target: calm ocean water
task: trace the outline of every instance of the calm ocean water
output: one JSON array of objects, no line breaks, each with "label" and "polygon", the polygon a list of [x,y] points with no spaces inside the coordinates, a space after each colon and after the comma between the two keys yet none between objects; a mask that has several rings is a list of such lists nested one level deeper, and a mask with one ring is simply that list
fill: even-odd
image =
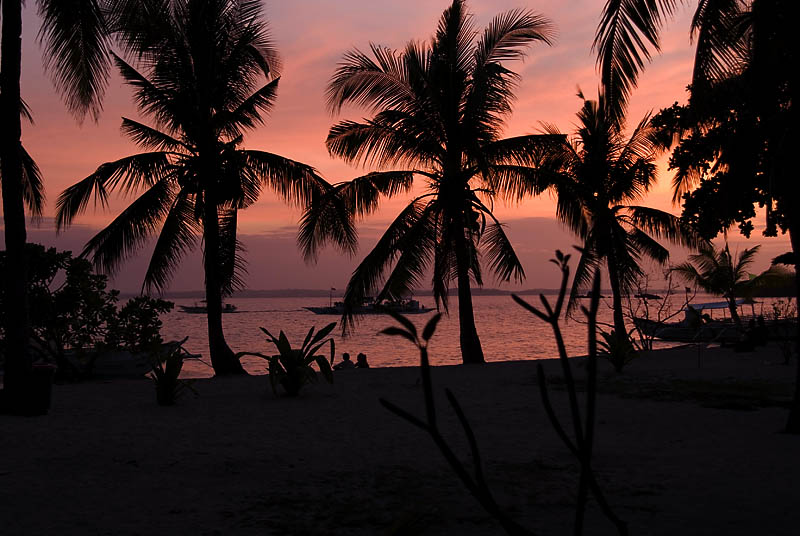
[{"label": "calm ocean water", "polygon": [[[283,329],[294,346],[300,346],[310,326],[321,328],[331,322],[340,321],[338,316],[318,315],[302,308],[306,306],[327,305],[327,298],[234,298],[229,301],[238,307],[238,312],[223,315],[226,338],[234,351],[254,351],[270,355],[276,352],[274,346],[268,343],[258,327],[263,326],[275,335]],[[550,326],[520,307],[508,296],[476,296],[474,300],[476,323],[487,361],[527,360],[558,357]],[[400,338],[380,335],[379,331],[395,323],[389,316],[369,315],[361,318],[354,333],[343,339],[340,329],[334,329],[337,363],[343,351],[354,357],[358,352],[365,352],[372,367],[414,366],[418,365],[418,354],[409,342]],[[191,352],[201,354],[204,361],[208,361],[205,315],[181,313],[176,306],[194,304],[193,300],[175,299],[176,310],[162,317],[164,322],[163,335],[168,340],[189,336],[186,346]],[[443,317],[429,346],[432,365],[460,364],[457,310],[457,298],[451,299],[451,315]],[[566,346],[571,356],[586,355],[586,326],[571,320],[562,323]],[[200,377],[213,375],[211,369],[201,362],[188,361],[184,369],[185,376]],[[242,362],[250,373],[265,373],[265,360],[246,356]],[[421,329],[433,312],[409,316]],[[611,322],[611,310],[601,302],[599,320]],[[419,297],[423,305],[434,306],[432,297]],[[696,302],[719,300],[706,296],[697,296]],[[539,305],[537,296],[524,296],[533,305]]]}]

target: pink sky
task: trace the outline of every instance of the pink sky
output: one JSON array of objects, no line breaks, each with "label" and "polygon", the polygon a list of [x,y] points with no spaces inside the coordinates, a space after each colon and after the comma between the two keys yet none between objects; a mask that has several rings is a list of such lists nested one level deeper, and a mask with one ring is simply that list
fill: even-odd
[{"label": "pink sky", "polygon": [[[449,0],[299,0],[266,2],[266,11],[283,63],[278,102],[265,126],[248,136],[245,146],[274,152],[315,166],[331,182],[346,180],[364,173],[329,157],[323,142],[334,120],[324,108],[324,88],[342,54],[353,47],[366,48],[370,41],[398,48],[410,39],[428,39]],[[41,67],[41,54],[35,39],[39,24],[31,1],[25,12],[23,63],[23,95],[33,111],[36,125],[23,125],[23,142],[44,171],[48,201],[45,221],[29,230],[29,239],[77,251],[92,233],[110,220],[129,200],[116,199],[107,212],[91,209],[69,230],[56,238],[52,225],[55,200],[63,189],[88,175],[100,164],[132,153],[137,149],[119,134],[120,116],[138,117],[129,92],[115,77],[108,90],[100,122],[78,125],[66,112]],[[564,132],[572,132],[580,102],[575,96],[577,86],[592,96],[597,84],[595,62],[590,47],[604,0],[541,0],[536,2],[516,0],[472,0],[469,4],[481,27],[500,11],[521,7],[533,9],[554,21],[558,39],[553,47],[535,46],[524,63],[512,65],[523,77],[514,114],[507,123],[506,136],[536,132],[539,121],[557,124]],[[267,191],[259,202],[240,214],[240,232],[249,248],[248,288],[344,288],[352,269],[407,200],[399,198],[384,203],[380,211],[361,226],[362,246],[356,259],[341,258],[332,250],[326,251],[317,266],[305,266],[293,242],[300,213],[286,207]],[[505,223],[529,276],[523,287],[556,286],[556,275],[546,262],[554,248],[569,249],[576,241],[553,220],[554,204],[547,194],[517,206],[499,206],[496,213]],[[630,106],[631,123],[650,110],[656,110],[684,97],[684,89],[690,79],[692,51],[688,36],[690,10],[682,7],[663,35],[663,53],[647,68]],[[757,268],[766,268],[769,258],[788,249],[787,239],[766,240],[757,231],[749,242],[732,231],[730,238],[738,248],[764,244]],[[144,252],[115,277],[114,284],[123,290],[138,290],[148,253]],[[203,283],[198,256],[189,257],[172,290],[200,289]],[[664,165],[658,185],[645,203],[677,213],[670,203],[669,175]],[[345,109],[341,117],[361,118],[362,111]]]}]

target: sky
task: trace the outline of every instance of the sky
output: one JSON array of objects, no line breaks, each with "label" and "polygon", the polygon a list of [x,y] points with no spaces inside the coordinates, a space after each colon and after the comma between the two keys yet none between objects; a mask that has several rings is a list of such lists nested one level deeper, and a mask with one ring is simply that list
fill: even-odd
[{"label": "sky", "polygon": [[[245,147],[269,151],[315,166],[329,182],[346,181],[371,170],[353,168],[329,156],[323,142],[331,125],[339,118],[359,119],[367,114],[361,110],[346,108],[335,118],[325,109],[324,88],[343,54],[355,47],[365,50],[371,42],[400,49],[408,40],[428,40],[449,0],[274,0],[265,2],[265,11],[283,63],[277,103],[265,125],[245,137]],[[115,198],[106,210],[90,208],[71,228],[57,235],[53,223],[55,201],[62,190],[93,172],[99,164],[132,154],[137,148],[119,134],[121,116],[142,119],[132,102],[131,91],[114,76],[107,91],[103,113],[97,124],[89,120],[79,124],[67,113],[42,67],[41,52],[36,40],[39,24],[32,1],[24,12],[22,94],[34,113],[34,125],[23,124],[23,143],[43,170],[48,201],[43,220],[29,226],[29,240],[79,252],[87,240],[124,208],[131,199]],[[497,13],[514,8],[528,8],[552,20],[557,32],[554,46],[534,45],[525,61],[508,65],[522,75],[513,116],[509,117],[504,134],[510,136],[536,133],[540,122],[556,124],[563,132],[573,132],[580,100],[575,96],[579,87],[589,96],[596,92],[598,76],[591,45],[604,0],[473,0],[468,4],[481,28]],[[380,210],[359,225],[360,247],[355,258],[344,257],[332,249],[325,250],[316,265],[305,265],[295,241],[300,212],[289,208],[267,190],[258,203],[239,213],[240,236],[248,250],[248,289],[309,288],[344,288],[351,272],[409,198],[400,197],[382,202]],[[521,203],[496,207],[526,271],[527,280],[520,284],[503,284],[486,277],[486,286],[508,288],[555,287],[559,276],[547,261],[555,249],[570,250],[578,241],[554,219],[554,200],[547,194]],[[685,88],[690,78],[693,51],[689,37],[690,8],[682,5],[662,35],[662,51],[647,68],[628,108],[631,124],[646,114],[685,99]],[[733,230],[728,234],[733,250],[763,244],[755,269],[766,269],[770,258],[789,249],[787,238],[769,239],[760,236],[761,218],[749,242]],[[139,291],[149,255],[146,248],[112,277],[112,285],[126,292]],[[203,288],[199,252],[186,257],[169,290],[180,291]],[[671,204],[670,173],[661,159],[659,183],[643,203],[678,214],[680,209]],[[684,260],[686,253],[675,251],[675,260]]]}]

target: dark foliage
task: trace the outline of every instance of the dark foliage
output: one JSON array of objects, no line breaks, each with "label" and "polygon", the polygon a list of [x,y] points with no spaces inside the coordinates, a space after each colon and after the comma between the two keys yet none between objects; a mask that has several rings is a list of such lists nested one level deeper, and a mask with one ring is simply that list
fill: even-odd
[{"label": "dark foliage", "polygon": [[[596,319],[600,293],[600,275],[595,272],[591,305],[589,309],[582,308],[588,319],[589,347],[586,403],[582,417],[578,402],[577,389],[558,322],[565,302],[569,276],[568,257],[557,251],[555,262],[562,270],[562,281],[558,298],[554,309],[544,296],[539,295],[546,312],[540,311],[517,296],[511,295],[515,301],[552,326],[569,397],[574,439],[570,438],[554,410],[549,397],[546,377],[540,364],[536,369],[544,406],[552,425],[569,450],[576,456],[581,466],[575,521],[574,535],[583,534],[585,510],[589,492],[594,495],[602,511],[615,525],[620,535],[628,535],[626,524],[614,514],[601,490],[591,467],[592,450],[594,441],[597,369]],[[379,400],[387,409],[429,434],[453,470],[465,486],[487,512],[500,523],[507,534],[520,536],[535,534],[512,520],[497,503],[485,479],[479,447],[471,426],[458,401],[450,390],[445,389],[446,396],[461,425],[469,445],[473,468],[472,474],[442,435],[438,426],[427,346],[441,315],[435,314],[428,322],[421,335],[411,321],[399,314],[389,313],[401,326],[383,329],[382,334],[403,337],[416,345],[420,353],[420,367],[426,412],[425,418],[420,418],[384,399]]]},{"label": "dark foliage", "polygon": [[[170,302],[143,296],[133,298],[118,309],[119,294],[118,290],[106,290],[106,276],[93,273],[91,263],[84,259],[72,257],[70,252],[61,252],[35,244],[27,244],[27,255],[31,263],[28,282],[28,293],[31,305],[31,323],[34,357],[57,363],[60,377],[80,377],[90,369],[78,369],[64,357],[67,351],[83,355],[105,350],[122,349],[134,352],[154,353],[163,342],[160,333],[162,324],[159,315],[169,311],[174,305]],[[0,312],[3,316],[16,314],[16,307],[5,298],[5,292],[0,292]],[[6,253],[0,251],[0,277],[6,277]],[[5,341],[5,335],[0,326],[0,340]]]},{"label": "dark foliage", "polygon": [[[315,333],[315,327],[311,327],[300,348],[294,350],[283,331],[280,331],[279,336],[275,337],[265,328],[259,328],[268,336],[267,340],[276,346],[280,354],[269,356],[259,353],[241,352],[236,356],[253,355],[266,359],[269,364],[269,379],[273,392],[277,394],[277,386],[280,385],[288,396],[297,396],[304,385],[317,382],[317,374],[312,365],[316,363],[324,379],[333,384],[332,364],[335,356],[335,343],[332,337],[326,338],[336,326],[335,321]],[[324,345],[330,343],[330,359],[326,360],[324,356],[316,354]]]}]

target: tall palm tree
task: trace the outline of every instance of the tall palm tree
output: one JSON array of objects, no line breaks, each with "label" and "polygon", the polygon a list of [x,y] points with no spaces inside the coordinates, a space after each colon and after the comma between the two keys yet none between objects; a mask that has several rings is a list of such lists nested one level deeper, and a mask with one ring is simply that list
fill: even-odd
[{"label": "tall palm tree", "polygon": [[343,120],[332,127],[326,141],[330,153],[352,164],[374,165],[381,170],[338,186],[305,215],[300,242],[309,257],[330,237],[341,242],[343,231],[325,224],[339,202],[354,217],[375,211],[379,194],[393,195],[409,189],[414,178],[423,178],[427,188],[396,217],[375,247],[355,270],[345,292],[345,303],[352,307],[382,285],[378,298],[400,298],[416,286],[431,267],[435,301],[447,310],[449,283],[457,281],[461,354],[465,363],[485,362],[475,324],[470,283],[482,284],[481,251],[500,280],[522,279],[525,273],[500,223],[491,211],[496,196],[517,199],[531,192],[535,170],[526,166],[530,137],[500,139],[504,119],[510,114],[518,75],[502,63],[523,58],[526,48],[537,42],[550,43],[552,31],[548,20],[530,11],[516,10],[498,15],[483,32],[478,32],[463,0],[455,0],[444,12],[432,41],[425,43],[411,41],[400,52],[371,44],[371,55],[356,49],[347,53],[327,87],[329,109],[338,113],[346,103],[368,108],[373,116],[361,122]]},{"label": "tall palm tree", "polygon": [[[29,332],[25,246],[26,238],[25,203],[31,201],[30,174],[26,172],[26,158],[20,147],[22,128],[19,111],[23,108],[20,88],[22,47],[22,0],[3,0],[1,4],[0,51],[0,122],[0,161],[5,238],[9,276],[4,283],[9,302],[16,304],[14,314],[6,314],[4,320],[7,348],[4,380],[6,404],[9,411],[25,411],[26,383],[31,371],[31,363],[28,347]],[[44,46],[44,62],[71,112],[81,119],[87,113],[97,117],[105,87],[109,68],[108,33],[104,25],[99,0],[38,0],[36,3],[42,23],[38,36]]]},{"label": "tall palm tree", "polygon": [[741,321],[738,314],[736,301],[738,297],[745,296],[756,282],[745,269],[753,262],[760,246],[745,249],[738,257],[731,253],[727,243],[723,249],[716,249],[711,245],[701,248],[699,253],[690,256],[688,261],[670,269],[691,284],[695,285],[709,293],[724,296],[727,302],[731,317],[737,325],[741,327]]},{"label": "tall palm tree", "polygon": [[263,123],[264,115],[274,105],[279,79],[276,75],[277,58],[258,0],[163,0],[160,6],[131,6],[120,29],[126,48],[137,58],[138,69],[115,55],[114,59],[124,80],[134,88],[139,111],[153,121],[154,127],[123,117],[122,131],[146,151],[101,165],[95,172],[63,192],[58,200],[57,223],[62,229],[84,210],[92,196],[104,203],[111,189],[143,193],[88,243],[83,253],[91,256],[97,268],[110,273],[157,232],[158,236],[142,289],[164,290],[185,252],[202,236],[210,355],[216,375],[242,373],[242,366],[226,342],[222,324],[222,298],[235,287],[242,264],[236,234],[237,212],[255,202],[264,187],[269,187],[290,203],[304,204],[328,186],[310,166],[267,152],[241,148],[245,132]]},{"label": "tall palm tree", "polygon": [[[606,263],[613,302],[614,330],[618,337],[627,337],[622,308],[622,295],[630,290],[635,281],[643,272],[640,263],[643,257],[664,265],[669,257],[669,251],[656,240],[663,239],[682,246],[697,247],[703,241],[676,216],[656,209],[633,204],[644,196],[656,181],[657,173],[655,162],[657,147],[652,135],[649,115],[644,117],[626,138],[624,118],[611,111],[601,91],[597,101],[585,100],[578,116],[579,128],[574,139],[552,150],[542,165],[557,196],[557,217],[583,240],[580,260],[576,268],[569,306],[574,306],[579,295],[586,290],[592,274],[602,263]],[[558,130],[552,126],[545,126],[548,136],[559,135]]]}]

